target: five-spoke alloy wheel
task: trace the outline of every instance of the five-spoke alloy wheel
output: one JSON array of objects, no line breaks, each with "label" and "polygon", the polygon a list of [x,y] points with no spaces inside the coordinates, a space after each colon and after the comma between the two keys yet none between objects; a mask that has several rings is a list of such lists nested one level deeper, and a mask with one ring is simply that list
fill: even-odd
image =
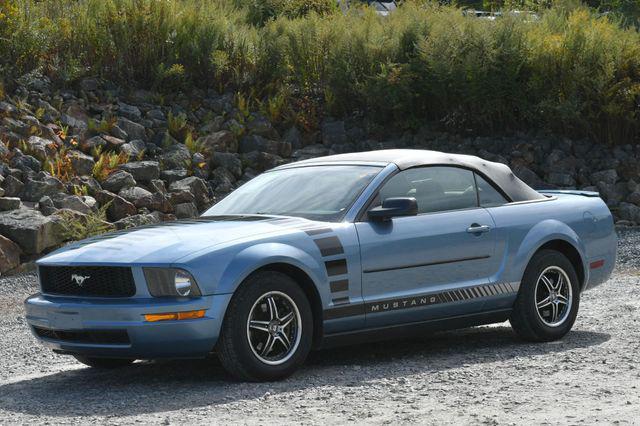
[{"label": "five-spoke alloy wheel", "polygon": [[572,297],[572,287],[566,272],[557,266],[550,266],[541,273],[536,284],[535,296],[537,310],[540,320],[546,325],[552,327],[556,327],[562,324],[568,317],[571,311]]},{"label": "five-spoke alloy wheel", "polygon": [[510,318],[510,322],[515,332],[525,340],[534,341],[549,341],[559,339],[569,332],[575,321],[579,306],[579,278],[571,261],[563,254],[554,250],[541,250],[534,255],[526,268],[517,298]]},{"label": "five-spoke alloy wheel", "polygon": [[286,362],[295,352],[300,342],[302,329],[302,322],[299,310],[294,301],[287,294],[277,291],[273,291],[265,294],[256,301],[251,309],[247,323],[247,335],[251,349],[257,358],[268,365],[278,365]]},{"label": "five-spoke alloy wheel", "polygon": [[217,349],[218,355],[222,364],[228,372],[240,379],[253,381],[276,380],[290,375],[304,362],[311,348],[313,333],[313,317],[309,300],[302,287],[289,276],[278,271],[259,271],[246,279],[235,293],[227,309]]}]

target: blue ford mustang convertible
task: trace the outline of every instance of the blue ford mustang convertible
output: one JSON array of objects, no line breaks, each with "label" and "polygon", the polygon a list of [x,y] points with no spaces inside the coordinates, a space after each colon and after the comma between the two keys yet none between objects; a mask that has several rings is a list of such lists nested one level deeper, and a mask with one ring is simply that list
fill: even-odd
[{"label": "blue ford mustang convertible", "polygon": [[281,166],[251,180],[194,220],[171,222],[112,233],[73,243],[38,261],[41,293],[26,299],[26,318],[35,336],[45,345],[95,368],[123,367],[136,359],[204,357],[215,352],[228,372],[244,380],[274,380],[292,373],[314,348],[509,320],[517,335],[529,341],[547,341],[562,338],[574,325],[582,292],[608,280],[615,263],[616,238],[611,213],[596,193],[577,191],[535,191],[516,177],[507,166],[468,156],[416,150],[387,150],[317,158]]}]

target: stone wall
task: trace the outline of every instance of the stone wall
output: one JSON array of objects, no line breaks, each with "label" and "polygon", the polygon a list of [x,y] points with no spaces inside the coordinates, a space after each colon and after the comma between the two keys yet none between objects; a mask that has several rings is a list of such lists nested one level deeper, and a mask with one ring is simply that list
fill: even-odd
[{"label": "stone wall", "polygon": [[[385,136],[372,137],[360,120],[341,121],[325,119],[317,131],[304,133],[293,126],[274,125],[261,112],[238,109],[233,95],[198,92],[164,98],[158,94],[140,91],[126,93],[119,88],[97,79],[85,79],[74,89],[55,89],[45,77],[36,74],[22,77],[15,93],[0,102],[0,272],[7,272],[69,240],[68,222],[72,220],[97,226],[102,231],[197,216],[230,191],[265,170],[290,161],[338,153],[390,148],[430,149],[475,155],[510,165],[518,176],[535,188],[578,188],[598,191],[612,209],[620,225],[640,224],[640,147],[628,145],[613,147],[549,136],[467,137],[436,132],[428,125],[414,133],[384,132]],[[107,217],[100,217],[101,207]]]}]

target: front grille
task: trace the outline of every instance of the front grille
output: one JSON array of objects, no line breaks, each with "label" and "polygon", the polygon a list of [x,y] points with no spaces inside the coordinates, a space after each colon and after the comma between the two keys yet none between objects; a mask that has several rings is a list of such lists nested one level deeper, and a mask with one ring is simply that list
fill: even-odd
[{"label": "front grille", "polygon": [[74,331],[54,330],[37,327],[33,327],[35,334],[40,337],[46,339],[75,343],[102,344],[129,344],[130,342],[127,332],[123,330],[105,330],[83,331]]},{"label": "front grille", "polygon": [[39,273],[42,291],[46,294],[73,296],[112,297],[132,297],[136,292],[135,285],[131,269],[127,267],[70,266],[39,266]]}]

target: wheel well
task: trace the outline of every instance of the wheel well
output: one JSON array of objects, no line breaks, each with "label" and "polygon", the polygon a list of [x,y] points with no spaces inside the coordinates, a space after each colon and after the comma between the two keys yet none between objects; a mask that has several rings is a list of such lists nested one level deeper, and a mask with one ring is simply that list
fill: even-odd
[{"label": "wheel well", "polygon": [[276,271],[287,275],[293,279],[302,289],[305,293],[311,305],[314,322],[313,342],[314,346],[320,343],[323,331],[322,322],[323,315],[321,298],[312,279],[301,269],[290,264],[284,263],[274,263],[262,267],[256,271]]},{"label": "wheel well", "polygon": [[562,240],[553,240],[546,243],[539,248],[538,251],[546,249],[554,250],[560,252],[568,258],[575,270],[579,280],[580,289],[583,287],[585,279],[585,272],[581,256],[577,249],[569,242]]}]

